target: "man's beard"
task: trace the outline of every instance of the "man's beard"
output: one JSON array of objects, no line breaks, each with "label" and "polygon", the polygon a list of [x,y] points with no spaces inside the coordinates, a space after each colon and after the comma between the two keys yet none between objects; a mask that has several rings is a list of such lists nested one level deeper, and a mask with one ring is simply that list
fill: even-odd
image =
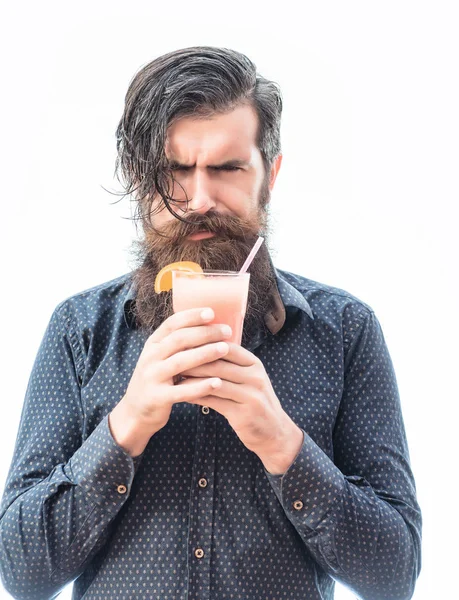
[{"label": "man's beard", "polygon": [[[145,230],[145,239],[134,241],[133,246],[139,266],[134,272],[133,279],[137,294],[133,312],[138,326],[148,338],[173,312],[172,301],[172,291],[156,293],[154,287],[156,276],[163,267],[171,263],[181,261],[190,261],[198,263],[203,270],[218,270],[239,271],[260,235],[264,237],[264,241],[248,269],[250,281],[242,341],[243,346],[259,328],[264,328],[264,317],[272,305],[272,293],[275,286],[275,279],[267,242],[268,232],[267,212],[264,202],[253,217],[244,220],[234,215],[223,214],[212,211],[202,214],[192,212],[186,216],[186,223],[176,219],[168,223],[158,232],[149,229]],[[185,238],[199,231],[207,231],[215,233],[214,237],[201,240],[190,240]]]}]

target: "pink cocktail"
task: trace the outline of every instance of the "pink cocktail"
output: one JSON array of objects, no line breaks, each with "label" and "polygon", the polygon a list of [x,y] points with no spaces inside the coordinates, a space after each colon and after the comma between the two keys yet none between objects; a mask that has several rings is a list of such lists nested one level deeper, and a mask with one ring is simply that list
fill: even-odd
[{"label": "pink cocktail", "polygon": [[175,312],[192,308],[209,307],[213,309],[215,314],[214,323],[226,323],[232,328],[233,335],[228,341],[241,344],[243,325],[247,303],[250,274],[227,271],[205,271],[201,273],[194,273],[183,271],[172,271],[173,295],[173,308]]}]

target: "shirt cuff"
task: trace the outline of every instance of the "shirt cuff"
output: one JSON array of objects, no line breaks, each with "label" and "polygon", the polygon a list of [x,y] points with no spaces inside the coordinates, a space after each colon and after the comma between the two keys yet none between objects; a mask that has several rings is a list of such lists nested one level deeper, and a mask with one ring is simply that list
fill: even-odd
[{"label": "shirt cuff", "polygon": [[297,529],[314,530],[327,514],[334,503],[342,494],[345,484],[345,477],[318,445],[303,430],[304,436],[303,445],[294,461],[287,471],[281,475],[273,475],[264,470],[271,485],[287,515]]},{"label": "shirt cuff", "polygon": [[108,423],[108,416],[106,416],[71,458],[68,464],[71,474],[72,481],[83,488],[88,499],[108,509],[119,510],[120,506],[125,502],[129,495],[137,466],[139,461],[135,462],[115,441],[111,434]]}]

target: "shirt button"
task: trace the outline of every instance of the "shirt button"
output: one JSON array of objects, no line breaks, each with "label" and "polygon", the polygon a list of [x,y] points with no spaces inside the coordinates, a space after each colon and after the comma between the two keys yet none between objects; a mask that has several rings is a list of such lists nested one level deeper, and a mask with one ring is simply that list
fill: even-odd
[{"label": "shirt button", "polygon": [[206,415],[209,414],[210,410],[209,407],[205,406],[202,406],[202,413]]},{"label": "shirt button", "polygon": [[124,485],[119,485],[117,488],[118,493],[121,494],[125,494],[127,491],[127,487]]},{"label": "shirt button", "polygon": [[299,500],[298,500],[293,503],[293,507],[297,510],[301,510],[303,507],[303,502]]},{"label": "shirt button", "polygon": [[195,554],[196,558],[201,559],[204,555],[204,551],[202,549],[198,548],[195,550]]},{"label": "shirt button", "polygon": [[198,483],[201,488],[205,488],[206,487],[208,483],[206,479],[204,478],[200,478],[202,479],[199,479]]}]

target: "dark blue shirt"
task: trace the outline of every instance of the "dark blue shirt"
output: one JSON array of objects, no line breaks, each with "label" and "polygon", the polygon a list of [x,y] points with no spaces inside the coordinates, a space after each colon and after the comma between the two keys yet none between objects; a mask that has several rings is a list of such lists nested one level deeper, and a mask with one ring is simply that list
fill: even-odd
[{"label": "dark blue shirt", "polygon": [[257,455],[245,448],[223,415],[205,407],[184,403],[174,405],[167,425],[152,437],[143,454],[134,460],[115,443],[108,427],[107,415],[124,395],[146,338],[133,322],[131,307],[136,297],[130,273],[62,301],[52,315],[34,364],[26,394],[19,433],[0,513],[0,561],[4,585],[15,598],[37,600],[54,597],[62,587],[75,579],[73,599],[316,600],[333,598],[334,579],[341,581],[366,600],[410,599],[420,567],[420,511],[417,504],[394,371],[379,324],[371,308],[348,293],[278,269],[273,309],[265,318],[266,327],[246,342],[246,347],[262,361],[283,408],[304,432],[303,447],[286,473],[275,477],[267,472]]}]

